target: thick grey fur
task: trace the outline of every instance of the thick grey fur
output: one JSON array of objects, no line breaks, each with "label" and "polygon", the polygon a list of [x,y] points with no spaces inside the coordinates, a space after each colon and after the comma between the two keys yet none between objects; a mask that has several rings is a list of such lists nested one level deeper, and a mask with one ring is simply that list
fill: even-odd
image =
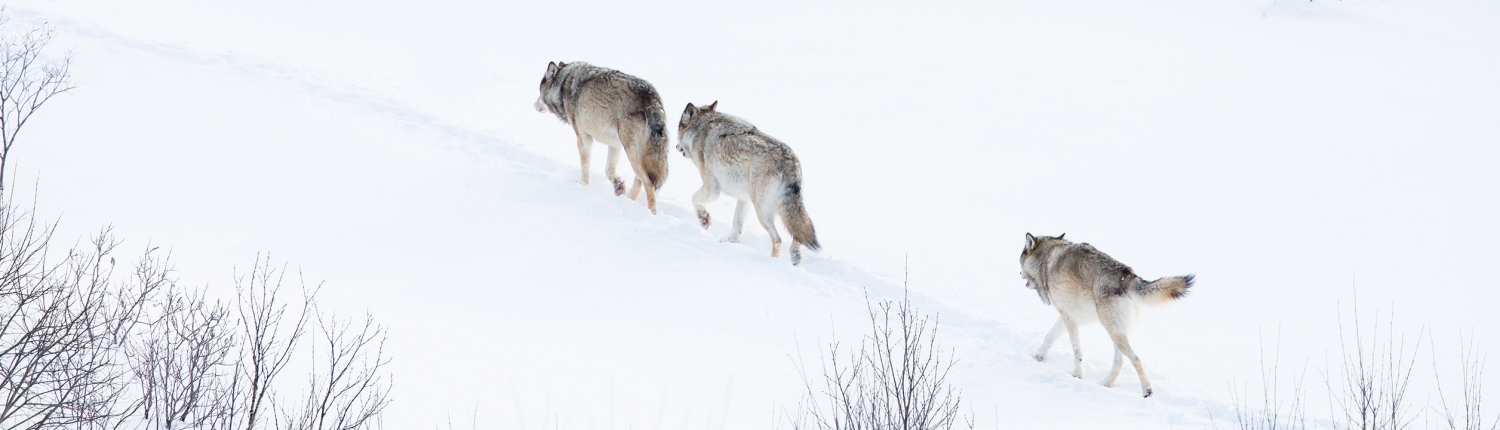
[{"label": "thick grey fur", "polygon": [[686,106],[679,123],[678,150],[698,167],[704,185],[692,197],[701,224],[706,228],[712,223],[704,204],[716,199],[721,192],[737,199],[734,222],[730,235],[725,241],[737,243],[748,204],[753,205],[758,219],[772,239],[771,257],[778,257],[781,239],[775,227],[775,217],[779,214],[793,239],[790,254],[794,265],[801,262],[800,244],[816,251],[820,248],[813,225],[805,210],[802,200],[802,174],[799,160],[788,145],[764,133],[749,122],[737,117],[718,112],[716,102],[700,108],[690,103]]},{"label": "thick grey fur", "polygon": [[1101,322],[1117,349],[1111,372],[1102,383],[1107,386],[1112,385],[1119,375],[1123,356],[1130,359],[1139,377],[1144,396],[1148,397],[1153,393],[1140,359],[1129,345],[1128,334],[1142,305],[1167,303],[1186,295],[1195,280],[1193,275],[1167,277],[1148,282],[1136,275],[1131,268],[1086,243],[1074,243],[1064,239],[1064,235],[1053,237],[1028,235],[1020,260],[1027,287],[1036,290],[1044,304],[1052,305],[1061,315],[1033,357],[1040,361],[1044,360],[1046,353],[1064,329],[1069,334],[1074,353],[1074,376],[1082,378],[1082,356],[1077,330],[1079,324]]},{"label": "thick grey fur", "polygon": [[653,86],[644,80],[618,71],[581,62],[567,63],[550,63],[540,83],[539,97],[533,106],[539,111],[551,112],[575,130],[581,163],[581,183],[587,185],[590,180],[590,152],[594,141],[605,143],[609,149],[605,175],[613,182],[616,196],[625,192],[623,183],[615,172],[620,152],[624,152],[635,174],[635,180],[628,197],[634,200],[643,186],[646,191],[647,204],[652,213],[657,213],[656,194],[668,175],[667,148],[668,138],[665,132],[665,112],[659,95]]}]

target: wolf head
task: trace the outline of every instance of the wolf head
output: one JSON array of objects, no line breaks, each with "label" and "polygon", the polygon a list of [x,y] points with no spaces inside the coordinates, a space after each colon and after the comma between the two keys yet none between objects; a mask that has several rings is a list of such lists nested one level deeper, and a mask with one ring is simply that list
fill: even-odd
[{"label": "wolf head", "polygon": [[716,112],[717,100],[710,104],[701,108],[697,107],[693,103],[688,103],[679,121],[679,129],[678,144],[676,148],[684,157],[688,157],[688,151],[693,143],[687,137],[688,130],[704,121],[706,117],[706,113]]},{"label": "wolf head", "polygon": [[539,97],[534,104],[535,109],[539,112],[549,111],[554,114],[561,120],[566,123],[568,119],[563,108],[561,77],[563,73],[563,68],[569,64],[560,62],[549,62],[548,67],[540,83],[539,92]]},{"label": "wolf head", "polygon": [[1027,233],[1025,237],[1026,243],[1020,257],[1021,275],[1026,281],[1026,287],[1038,291],[1044,302],[1050,302],[1045,290],[1047,286],[1041,280],[1044,273],[1043,265],[1046,261],[1048,252],[1054,247],[1071,243],[1064,239],[1065,233],[1054,237],[1044,236],[1037,236]]}]

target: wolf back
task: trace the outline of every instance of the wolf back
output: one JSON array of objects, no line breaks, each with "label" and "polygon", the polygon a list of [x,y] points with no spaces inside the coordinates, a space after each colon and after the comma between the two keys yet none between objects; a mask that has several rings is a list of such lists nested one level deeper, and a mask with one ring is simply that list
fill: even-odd
[{"label": "wolf back", "polygon": [[592,144],[596,140],[609,146],[606,175],[614,185],[616,195],[624,194],[624,185],[615,172],[620,152],[624,152],[636,176],[628,197],[634,200],[643,186],[646,191],[647,205],[656,214],[656,191],[663,185],[668,173],[667,152],[668,137],[665,132],[665,112],[658,93],[647,81],[616,70],[595,66],[582,62],[568,63],[550,63],[539,87],[540,94],[534,106],[539,111],[551,112],[574,129],[580,151],[581,183],[587,185],[590,179],[589,168]]},{"label": "wolf back", "polygon": [[716,102],[700,108],[688,103],[679,123],[679,151],[699,168],[703,184],[693,199],[701,223],[706,228],[712,221],[704,205],[716,199],[721,192],[737,198],[734,222],[728,242],[736,242],[742,229],[747,203],[754,207],[758,219],[771,237],[773,258],[779,256],[780,237],[775,228],[775,216],[780,215],[793,239],[791,254],[794,264],[801,261],[800,245],[804,245],[813,250],[820,249],[815,230],[802,202],[802,175],[800,162],[788,145],[766,134],[747,121],[737,117],[718,112]]}]

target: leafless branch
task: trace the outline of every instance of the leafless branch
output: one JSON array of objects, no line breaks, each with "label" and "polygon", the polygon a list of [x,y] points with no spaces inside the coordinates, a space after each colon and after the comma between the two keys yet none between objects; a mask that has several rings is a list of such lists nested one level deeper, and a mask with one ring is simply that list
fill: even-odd
[{"label": "leafless branch", "polygon": [[88,247],[71,249],[60,262],[47,261],[53,227],[36,221],[32,213],[0,205],[0,429],[104,428],[116,426],[134,405],[125,399],[130,383],[128,368],[119,359],[147,299],[159,285],[147,283],[111,283],[112,252],[118,243],[107,228],[96,235]]},{"label": "leafless branch", "polygon": [[1383,340],[1378,317],[1367,341],[1361,325],[1356,291],[1354,307],[1352,346],[1346,334],[1341,313],[1339,327],[1342,364],[1339,375],[1332,375],[1325,369],[1325,378],[1335,427],[1341,429],[1380,430],[1400,430],[1410,428],[1414,420],[1406,396],[1415,360],[1423,335],[1419,334],[1414,345],[1408,349],[1405,336],[1396,337],[1393,321],[1389,321]]},{"label": "leafless branch", "polygon": [[390,360],[384,353],[386,334],[384,327],[374,323],[373,317],[367,314],[362,324],[330,314],[319,316],[317,321],[321,338],[314,350],[320,360],[316,360],[308,391],[301,408],[297,410],[285,410],[277,424],[278,428],[302,430],[349,430],[373,428],[379,421],[379,415],[389,403],[389,377],[381,372]]},{"label": "leafless branch", "polygon": [[[949,430],[958,422],[961,399],[959,391],[946,380],[954,362],[951,350],[945,357],[936,345],[937,323],[917,311],[906,297],[898,302],[889,300],[868,304],[871,334],[865,337],[858,351],[842,354],[838,342],[830,344],[827,361],[822,364],[823,376],[820,384],[806,378],[804,399],[786,419],[793,430]],[[967,421],[972,429],[973,419]]]},{"label": "leafless branch", "polygon": [[10,153],[22,128],[39,108],[55,96],[69,91],[74,88],[70,75],[71,53],[65,54],[61,60],[46,62],[41,59],[42,52],[57,34],[55,28],[46,24],[38,25],[22,31],[9,30],[10,17],[0,6],[0,195],[3,195],[5,172]]}]

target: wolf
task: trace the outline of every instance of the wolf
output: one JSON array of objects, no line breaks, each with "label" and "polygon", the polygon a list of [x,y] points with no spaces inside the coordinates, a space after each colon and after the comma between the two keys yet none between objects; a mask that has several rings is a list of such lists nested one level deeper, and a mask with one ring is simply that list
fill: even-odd
[{"label": "wolf", "polygon": [[1106,386],[1112,386],[1121,371],[1122,356],[1129,358],[1139,377],[1144,397],[1150,397],[1153,392],[1141,361],[1128,342],[1128,333],[1142,305],[1158,305],[1174,301],[1187,294],[1194,282],[1194,275],[1167,277],[1148,282],[1136,275],[1132,269],[1086,243],[1074,243],[1064,239],[1065,234],[1054,237],[1027,235],[1025,247],[1019,260],[1027,288],[1035,290],[1043,303],[1053,306],[1061,316],[1032,357],[1042,362],[1047,352],[1065,328],[1070,338],[1074,354],[1074,369],[1071,376],[1082,379],[1082,356],[1078,331],[1078,324],[1101,322],[1116,347],[1111,371],[1101,383]]},{"label": "wolf", "polygon": [[632,200],[636,199],[640,190],[644,188],[648,207],[652,214],[657,214],[656,192],[666,180],[668,172],[667,148],[668,138],[665,132],[665,111],[659,95],[653,86],[644,80],[618,71],[581,62],[550,62],[540,84],[540,95],[534,105],[538,112],[551,112],[575,131],[581,164],[581,183],[586,186],[590,181],[590,155],[593,142],[598,141],[609,146],[605,172],[617,196],[625,193],[624,184],[615,172],[622,149],[636,175],[628,196]]},{"label": "wolf", "polygon": [[764,133],[745,120],[716,111],[717,101],[700,108],[689,102],[680,118],[677,150],[697,166],[703,182],[702,186],[693,196],[693,202],[701,225],[706,229],[712,222],[704,204],[715,201],[721,192],[737,199],[732,230],[725,242],[738,242],[743,227],[747,204],[753,205],[758,219],[771,238],[771,258],[778,258],[781,239],[775,226],[775,218],[779,213],[793,240],[790,251],[792,264],[799,264],[801,260],[800,244],[814,251],[820,249],[813,225],[805,210],[802,200],[802,174],[799,160],[786,144]]}]

